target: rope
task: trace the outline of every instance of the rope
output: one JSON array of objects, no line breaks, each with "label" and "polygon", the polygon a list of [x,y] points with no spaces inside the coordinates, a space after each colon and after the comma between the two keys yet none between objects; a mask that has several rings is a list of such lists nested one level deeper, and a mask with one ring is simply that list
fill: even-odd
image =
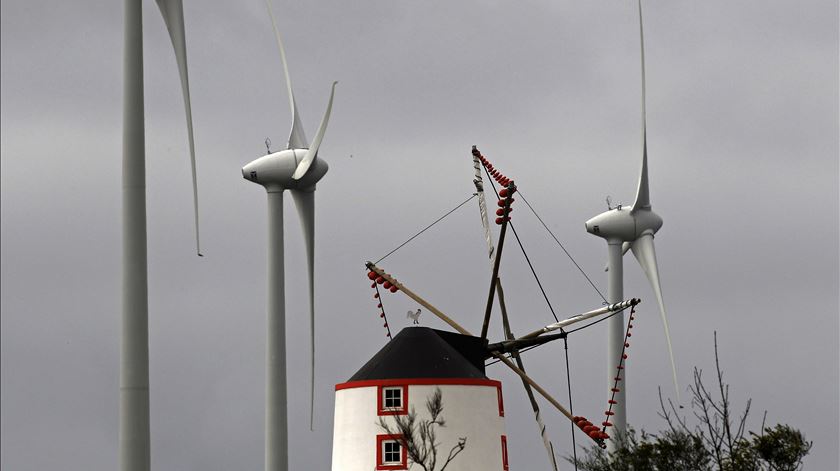
[{"label": "rope", "polygon": [[[572,402],[572,394],[570,374],[569,359],[567,337],[564,337],[565,358],[567,375],[567,381],[569,401],[569,413],[574,416]],[[575,426],[574,422],[570,422],[573,450],[573,457],[575,470],[579,469],[578,468],[577,464],[578,462],[576,451]]]},{"label": "rope", "polygon": [[[507,223],[513,232],[521,251],[530,269],[550,311],[556,322],[560,322],[556,314],[544,288],[543,287],[541,282],[529,257],[526,252],[519,236],[511,220]],[[491,179],[489,180],[491,186],[498,199],[499,195],[497,190]],[[486,167],[484,167],[485,172],[490,178],[490,175]]]},{"label": "rope", "polygon": [[377,260],[374,264],[379,264],[383,260],[407,244],[427,230],[454,212],[467,203],[478,194],[474,193],[467,199],[448,212],[439,218],[410,238],[388,253],[384,256]]},{"label": "rope", "polygon": [[554,310],[552,305],[549,300],[546,292],[539,278],[536,273],[532,263],[531,262],[517,233],[511,222],[509,222],[511,228],[519,246],[522,252],[540,290],[548,306],[552,315],[555,320],[555,322],[559,322],[559,319],[556,314]]},{"label": "rope", "polygon": [[[614,312],[595,321],[589,323],[577,328],[570,330],[563,330],[567,335],[592,326],[599,323],[604,321],[620,313],[628,308],[625,308]],[[520,355],[533,349],[534,349],[547,344],[539,344],[523,348],[524,349],[519,350]],[[485,364],[485,366],[490,366],[501,361],[497,359]]]},{"label": "rope", "polygon": [[549,228],[543,220],[537,213],[532,206],[522,194],[520,189],[519,195],[542,225],[547,231],[585,278],[606,304],[607,302],[605,297],[596,286],[559,240]]}]

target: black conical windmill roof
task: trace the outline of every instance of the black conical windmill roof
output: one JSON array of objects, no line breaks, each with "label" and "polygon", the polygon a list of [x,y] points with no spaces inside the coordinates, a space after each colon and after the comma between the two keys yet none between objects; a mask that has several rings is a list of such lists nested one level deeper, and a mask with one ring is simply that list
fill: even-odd
[{"label": "black conical windmill roof", "polygon": [[422,327],[410,327],[404,329],[388,343],[347,381],[418,378],[471,378],[486,379],[484,364],[487,341],[476,337]]}]

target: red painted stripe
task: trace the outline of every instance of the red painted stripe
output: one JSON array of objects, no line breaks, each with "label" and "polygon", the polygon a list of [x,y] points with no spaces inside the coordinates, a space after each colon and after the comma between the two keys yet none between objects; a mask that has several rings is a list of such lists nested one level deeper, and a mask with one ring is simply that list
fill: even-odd
[{"label": "red painted stripe", "polygon": [[338,384],[334,387],[336,391],[346,389],[366,387],[393,386],[406,385],[454,385],[477,386],[489,386],[501,388],[501,382],[496,380],[473,378],[409,378],[405,379],[392,379],[372,380],[354,381]]},{"label": "red painted stripe", "polygon": [[502,458],[503,470],[508,471],[509,469],[508,457],[507,446],[507,439],[506,435],[501,435],[501,444]]}]

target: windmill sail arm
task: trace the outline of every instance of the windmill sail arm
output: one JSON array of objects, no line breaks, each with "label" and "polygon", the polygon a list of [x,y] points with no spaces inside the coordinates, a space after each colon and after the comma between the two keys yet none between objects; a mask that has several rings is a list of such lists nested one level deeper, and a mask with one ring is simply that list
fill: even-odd
[{"label": "windmill sail arm", "polygon": [[488,257],[492,267],[493,257],[495,250],[490,229],[482,175],[482,165],[477,155],[473,153],[474,178],[473,182],[474,182],[478,196],[479,207],[481,223],[483,228],[485,241],[488,249]]},{"label": "windmill sail arm", "polygon": [[612,304],[590,311],[569,318],[546,326],[533,332],[519,337],[519,340],[534,338],[546,333],[558,330],[573,324],[602,315],[622,310],[640,303],[641,301],[635,297],[631,299]]},{"label": "windmill sail arm", "polygon": [[564,338],[566,337],[566,333],[561,333],[555,334],[521,339],[511,339],[501,342],[487,344],[485,357],[489,358],[492,357],[494,353],[506,353],[517,352],[522,349],[547,343],[554,340]]},{"label": "windmill sail arm", "polygon": [[[545,424],[543,423],[539,406],[534,395],[532,387],[523,378],[522,383],[532,407],[540,434],[549,457],[550,463],[554,471],[557,471],[557,465],[553,450],[553,445],[549,439]],[[497,293],[502,314],[502,320],[505,337],[508,341],[514,341],[515,337],[511,330],[504,297],[504,291],[502,287],[501,280],[498,280],[498,291]],[[520,369],[525,372],[524,364],[518,348],[514,347],[511,351],[511,355]],[[565,336],[565,333],[559,335]]]}]

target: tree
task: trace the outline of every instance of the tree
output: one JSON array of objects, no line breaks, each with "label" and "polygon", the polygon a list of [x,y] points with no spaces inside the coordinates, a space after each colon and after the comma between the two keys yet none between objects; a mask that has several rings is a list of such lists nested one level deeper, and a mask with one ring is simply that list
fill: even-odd
[{"label": "tree", "polygon": [[[691,424],[688,417],[682,416],[671,400],[664,401],[660,390],[660,415],[667,425],[666,429],[658,434],[638,433],[630,427],[626,433],[612,437],[618,444],[611,454],[597,447],[586,448],[584,457],[577,460],[577,466],[584,471],[631,471],[639,470],[662,471],[794,471],[802,469],[802,462],[812,446],[800,431],[787,425],[765,426],[766,412],[758,433],[747,432],[746,427],[751,405],[751,398],[746,403],[742,414],[733,411],[729,395],[729,385],[724,382],[719,360],[716,331],[714,345],[717,387],[713,391],[706,388],[701,369],[694,367],[693,383],[689,388],[691,395],[691,409],[695,424]],[[567,456],[567,461],[575,464],[575,459]]]},{"label": "tree", "polygon": [[398,415],[392,416],[394,420],[394,425],[389,424],[383,417],[379,418],[379,427],[388,434],[400,436],[400,444],[406,448],[408,459],[422,467],[424,471],[444,471],[449,464],[466,447],[466,437],[459,438],[457,443],[451,448],[441,468],[437,470],[438,450],[440,443],[436,442],[437,436],[437,427],[445,427],[445,421],[442,415],[443,409],[442,392],[438,386],[433,393],[426,401],[426,406],[430,419],[418,420],[413,406],[407,415],[403,416]]}]

